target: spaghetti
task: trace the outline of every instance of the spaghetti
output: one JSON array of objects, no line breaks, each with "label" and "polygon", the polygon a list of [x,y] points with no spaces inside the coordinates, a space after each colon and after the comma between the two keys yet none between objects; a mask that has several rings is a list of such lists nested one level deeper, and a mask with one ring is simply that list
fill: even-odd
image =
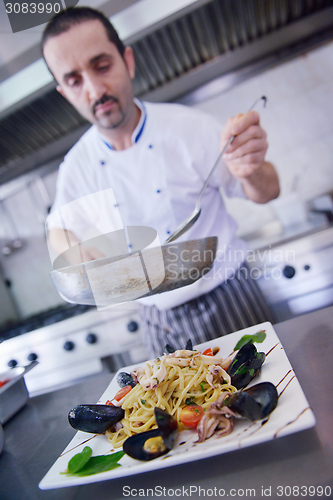
[{"label": "spaghetti", "polygon": [[138,368],[131,373],[138,383],[132,390],[117,403],[125,410],[125,415],[120,424],[111,430],[106,431],[107,437],[115,448],[120,447],[129,436],[156,428],[154,410],[156,406],[165,410],[176,418],[178,422],[182,408],[190,402],[201,405],[205,410],[220,397],[223,392],[233,393],[237,390],[231,383],[230,377],[223,368],[225,363],[221,357],[202,354],[198,351],[186,350],[179,350],[152,361],[148,361],[144,368]]}]

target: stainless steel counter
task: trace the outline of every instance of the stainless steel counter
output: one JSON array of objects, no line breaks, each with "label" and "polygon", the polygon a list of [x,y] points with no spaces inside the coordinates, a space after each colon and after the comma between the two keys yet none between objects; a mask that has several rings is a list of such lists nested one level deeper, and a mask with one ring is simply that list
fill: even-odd
[{"label": "stainless steel counter", "polygon": [[[207,490],[216,488],[216,495],[211,498],[220,498],[217,491],[223,488],[226,496],[237,498],[295,498],[319,498],[319,495],[301,495],[301,487],[330,486],[333,493],[333,404],[332,389],[333,367],[333,307],[331,307],[275,325],[276,332],[280,338],[317,420],[315,428],[252,447],[208,459],[127,478],[58,490],[41,491],[37,488],[39,482],[71,439],[75,432],[67,422],[67,413],[75,404],[96,401],[110,381],[110,375],[104,374],[90,379],[82,384],[31,399],[23,410],[4,426],[6,444],[0,459],[0,500],[78,500],[132,498],[139,497],[139,489],[146,489],[146,498],[158,498],[158,494],[147,493],[147,488],[153,489],[160,486],[163,498],[168,498],[168,489],[185,488],[190,496],[190,486]],[[199,491],[192,490],[192,498],[199,498]],[[186,498],[186,492],[180,496]],[[329,498],[323,494],[320,498]],[[125,495],[132,490],[132,495]]]},{"label": "stainless steel counter", "polygon": [[278,220],[274,220],[262,226],[261,228],[254,232],[241,235],[239,237],[246,241],[250,249],[254,251],[258,250],[260,251],[266,248],[270,248],[286,244],[287,243],[291,243],[305,237],[331,228],[333,224],[322,219],[319,223],[312,223],[308,222],[287,228],[284,228]]}]

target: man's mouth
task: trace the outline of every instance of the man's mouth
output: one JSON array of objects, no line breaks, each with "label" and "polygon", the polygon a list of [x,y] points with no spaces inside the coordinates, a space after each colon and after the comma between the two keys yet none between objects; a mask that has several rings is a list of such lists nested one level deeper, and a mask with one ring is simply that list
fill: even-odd
[{"label": "man's mouth", "polygon": [[93,109],[93,114],[96,116],[102,115],[112,110],[114,107],[118,102],[117,98],[113,98],[108,96],[102,98],[94,104]]}]

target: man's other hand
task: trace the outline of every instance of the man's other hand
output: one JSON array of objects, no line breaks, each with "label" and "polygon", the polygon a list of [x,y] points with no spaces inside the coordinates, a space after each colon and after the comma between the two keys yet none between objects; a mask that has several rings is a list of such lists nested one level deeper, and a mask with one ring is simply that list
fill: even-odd
[{"label": "man's other hand", "polygon": [[264,162],[268,144],[266,139],[267,135],[260,125],[258,112],[252,111],[244,115],[240,114],[228,120],[222,132],[221,139],[222,149],[232,135],[236,136],[235,137],[224,154],[223,159],[231,172],[234,176],[240,179],[247,177],[254,173],[257,169],[261,167]]},{"label": "man's other hand", "polygon": [[48,236],[49,243],[56,254],[64,259],[68,265],[75,265],[105,257],[105,256],[97,247],[89,246],[86,241],[81,243],[75,235],[70,231],[63,230],[63,229],[54,228],[49,231]]},{"label": "man's other hand", "polygon": [[221,148],[223,148],[232,135],[236,136],[226,150],[223,159],[228,168],[234,177],[239,179],[242,185],[245,194],[247,198],[257,203],[265,203],[277,197],[280,191],[278,177],[274,167],[271,163],[265,161],[265,157],[268,146],[266,133],[261,127],[259,121],[259,116],[257,112],[251,111],[244,115],[240,114],[229,119],[221,134]]}]

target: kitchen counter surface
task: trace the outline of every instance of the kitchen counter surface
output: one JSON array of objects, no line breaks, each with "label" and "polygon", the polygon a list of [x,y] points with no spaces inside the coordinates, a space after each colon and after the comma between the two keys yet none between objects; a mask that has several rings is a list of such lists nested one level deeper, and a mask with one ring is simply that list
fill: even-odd
[{"label": "kitchen counter surface", "polygon": [[270,247],[274,247],[283,245],[287,243],[291,243],[300,239],[305,238],[319,232],[333,229],[333,223],[328,222],[325,217],[321,215],[314,217],[311,221],[307,221],[296,225],[290,226],[289,228],[285,227],[277,220],[267,223],[255,232],[240,235],[240,237],[246,241],[251,250],[261,250]]},{"label": "kitchen counter surface", "polygon": [[[199,498],[199,487],[207,491],[216,488],[216,496],[213,491],[212,498],[220,498],[218,491],[223,488],[226,496],[237,498],[295,498],[319,498],[320,495],[304,494],[305,487],[314,486],[331,487],[333,497],[333,402],[331,381],[333,377],[333,306],[278,324],[274,326],[315,415],[317,423],[314,428],[269,442],[208,459],[126,478],[76,487],[45,491],[38,490],[38,484],[76,432],[67,423],[67,412],[76,404],[96,401],[110,382],[111,374],[102,374],[77,385],[52,393],[32,398],[24,408],[4,426],[5,438],[5,448],[0,457],[0,500],[78,500],[132,498],[139,497],[139,489],[144,489],[145,498],[168,497],[168,491],[183,487],[192,498]],[[151,490],[160,487],[153,496]],[[320,498],[330,498],[324,494]]]}]

